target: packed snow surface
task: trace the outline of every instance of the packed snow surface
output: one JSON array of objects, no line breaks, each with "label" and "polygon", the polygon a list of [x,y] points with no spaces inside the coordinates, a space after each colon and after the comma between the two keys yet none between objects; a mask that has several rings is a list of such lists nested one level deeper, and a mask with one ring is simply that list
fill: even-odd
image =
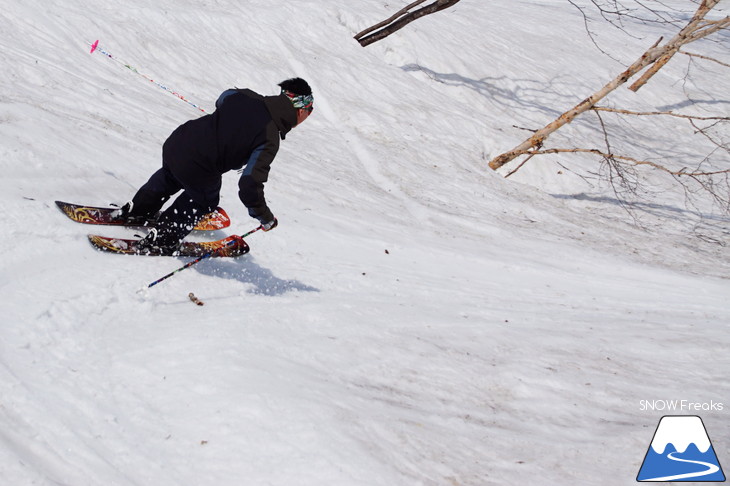
[{"label": "packed snow surface", "polygon": [[[633,484],[659,418],[667,414],[700,414],[722,465],[730,463],[730,280],[729,219],[711,205],[687,207],[683,191],[656,171],[642,170],[647,191],[627,208],[608,184],[594,177],[600,160],[575,154],[532,160],[508,180],[486,164],[607,83],[661,36],[672,37],[680,27],[625,19],[624,32],[595,17],[589,25],[598,45],[589,39],[581,12],[567,0],[466,0],[365,49],[351,36],[392,14],[407,2],[174,0],[109,2],[4,0],[0,15],[0,151],[1,181],[0,484],[18,486],[336,485],[340,486]],[[147,284],[183,265],[188,259],[117,256],[93,251],[85,236],[90,232],[131,237],[135,229],[84,226],[70,221],[55,208],[54,200],[101,205],[126,202],[160,164],[161,143],[179,124],[203,114],[141,77],[141,73],[211,112],[219,93],[236,85],[275,95],[278,81],[303,76],[315,89],[315,113],[284,140],[265,191],[280,226],[248,237],[252,253],[239,259],[207,260],[146,291]],[[608,98],[608,105],[637,110],[728,116],[730,77],[720,64],[683,58],[672,61],[636,95],[623,87]],[[638,157],[691,165],[712,151],[688,124],[655,120],[639,122],[640,130],[614,121],[616,148],[639,147]],[[201,241],[245,232],[257,226],[237,199],[236,174],[225,176],[221,203],[234,221],[231,229],[190,237]],[[555,146],[602,143],[595,115],[587,115],[554,136]],[[692,49],[728,63],[726,31]],[[701,406],[675,411],[645,406],[677,399]],[[679,7],[691,16],[695,2],[670,0],[659,8]],[[88,50],[95,39],[120,62]],[[197,307],[187,297],[191,291],[206,305]]]}]

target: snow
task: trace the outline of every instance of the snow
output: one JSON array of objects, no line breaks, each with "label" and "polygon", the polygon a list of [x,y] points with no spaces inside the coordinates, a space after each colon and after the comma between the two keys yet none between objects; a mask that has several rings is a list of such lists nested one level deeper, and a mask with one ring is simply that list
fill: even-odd
[{"label": "snow", "polygon": [[[525,128],[537,129],[605,84],[671,28],[629,21],[630,37],[598,20],[591,25],[601,46],[619,59],[603,56],[587,38],[582,15],[565,0],[468,2],[416,22],[389,38],[363,50],[351,36],[401,7],[381,2],[307,1],[232,2],[227,0],[102,3],[85,0],[52,0],[42,4],[7,0],[0,16],[0,150],[2,217],[0,284],[4,312],[0,329],[0,479],[8,485],[389,485],[633,484],[662,411],[640,410],[640,400],[728,401],[729,218],[708,205],[702,218],[684,207],[684,194],[659,174],[644,172],[652,190],[629,215],[606,184],[584,179],[591,157],[536,159],[508,180],[488,169],[487,161],[526,138]],[[315,114],[289,134],[273,167],[266,195],[281,224],[275,231],[250,235],[251,254],[236,260],[207,260],[146,291],[140,288],[186,263],[186,259],[125,257],[94,252],[85,239],[92,227],[72,223],[53,206],[54,199],[101,205],[126,201],[159,165],[161,144],[175,127],[200,113],[131,71],[87,48],[97,37],[104,49],[210,112],[219,93],[235,85],[274,95],[277,82],[297,74],[315,88]],[[684,79],[687,60],[675,60],[636,95],[623,88],[608,99],[614,107],[726,114],[730,79],[725,68],[693,63],[693,77]],[[619,124],[617,146],[638,145],[645,156],[695,160],[706,145],[685,126],[666,134],[667,122],[653,120],[637,131]],[[225,177],[221,203],[235,222],[229,230],[191,237],[209,240],[256,227],[237,198],[234,173]],[[700,413],[721,463],[730,463],[727,408]],[[555,134],[555,146],[601,135],[587,116]],[[727,61],[723,45],[709,40],[694,49]],[[132,229],[101,228],[106,235],[132,235]],[[693,10],[695,3],[673,0],[662,4]],[[199,308],[186,297],[191,291],[206,304]]]}]

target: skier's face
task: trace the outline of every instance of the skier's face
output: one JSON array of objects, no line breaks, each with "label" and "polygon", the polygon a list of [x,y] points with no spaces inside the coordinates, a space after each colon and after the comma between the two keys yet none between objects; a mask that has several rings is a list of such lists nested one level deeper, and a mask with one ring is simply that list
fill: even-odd
[{"label": "skier's face", "polygon": [[297,109],[297,126],[301,124],[302,122],[308,118],[312,111],[311,110],[303,109]]}]

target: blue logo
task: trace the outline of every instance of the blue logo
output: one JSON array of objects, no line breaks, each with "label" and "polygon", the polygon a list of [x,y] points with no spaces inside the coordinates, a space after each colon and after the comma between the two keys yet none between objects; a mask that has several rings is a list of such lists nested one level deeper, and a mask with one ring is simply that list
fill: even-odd
[{"label": "blue logo", "polygon": [[686,481],[699,482],[722,482],[726,479],[701,418],[697,416],[664,416],[660,420],[636,480],[642,482],[666,482],[673,481],[682,482]]}]

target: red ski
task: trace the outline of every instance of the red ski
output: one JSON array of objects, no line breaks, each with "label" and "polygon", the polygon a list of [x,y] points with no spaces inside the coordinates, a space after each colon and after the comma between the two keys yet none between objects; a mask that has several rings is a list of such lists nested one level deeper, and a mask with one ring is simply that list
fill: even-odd
[{"label": "red ski", "polygon": [[249,252],[250,248],[243,238],[237,235],[233,235],[220,240],[207,242],[183,242],[179,250],[171,254],[165,253],[158,251],[147,249],[142,250],[138,248],[139,239],[130,239],[107,237],[96,235],[87,235],[92,245],[99,250],[114,253],[123,254],[157,256],[171,256],[200,257],[214,251],[211,257],[235,257],[243,255]]},{"label": "red ski", "polygon": [[[152,219],[132,225],[127,222],[114,217],[114,213],[119,208],[84,206],[60,201],[56,201],[56,204],[63,213],[73,220],[80,223],[98,225],[131,226],[144,226],[151,227],[156,225],[156,219]],[[193,229],[201,231],[213,231],[222,229],[230,226],[230,219],[224,210],[219,207],[214,211],[205,216]]]}]

